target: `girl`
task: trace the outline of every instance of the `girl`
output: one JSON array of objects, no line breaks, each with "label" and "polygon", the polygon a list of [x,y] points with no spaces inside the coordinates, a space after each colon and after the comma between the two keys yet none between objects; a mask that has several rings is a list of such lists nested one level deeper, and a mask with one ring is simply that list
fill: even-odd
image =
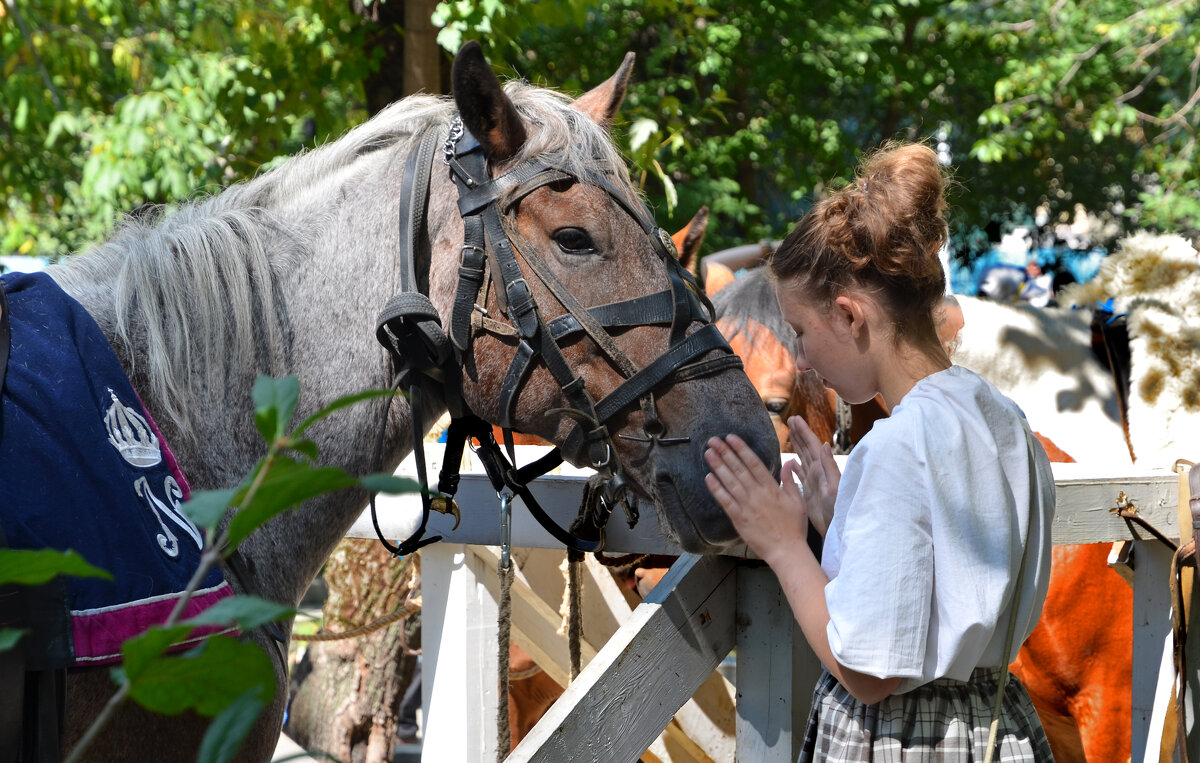
[{"label": "girl", "polygon": [[[975,373],[952,364],[936,329],[946,283],[937,252],[946,237],[944,179],[934,151],[920,144],[892,144],[865,160],[854,183],[815,205],[786,238],[770,263],[782,312],[798,335],[797,367],[812,371],[849,403],[864,403],[880,393],[890,412],[854,448],[841,475],[829,450],[797,416],[788,423],[800,460],[785,464],[781,485],[739,437],[713,438],[706,451],[707,485],[750,548],[774,570],[804,635],[826,668],[816,688],[800,761],[984,760],[999,687],[1005,685],[996,752],[1003,761],[1051,761],[1045,736],[1026,692],[1005,668],[1039,618],[1048,583],[1055,484],[1048,460],[1017,406]],[[809,523],[826,539],[820,562],[805,541]]]}]

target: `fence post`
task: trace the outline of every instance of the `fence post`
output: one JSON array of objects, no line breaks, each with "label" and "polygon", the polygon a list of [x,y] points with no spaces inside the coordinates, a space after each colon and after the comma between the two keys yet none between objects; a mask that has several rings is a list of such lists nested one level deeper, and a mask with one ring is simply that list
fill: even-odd
[{"label": "fence post", "polygon": [[797,757],[811,700],[811,693],[822,667],[798,629],[794,616],[773,572],[764,563],[748,561],[739,564],[737,586],[737,662],[736,667],[737,759],[768,763],[792,763]]},{"label": "fence post", "polygon": [[422,549],[422,698],[425,715],[423,727],[422,760],[437,763],[449,761],[492,761],[496,759],[496,730],[498,691],[497,601],[488,590],[484,576],[488,574],[481,561],[461,544],[433,544]]}]

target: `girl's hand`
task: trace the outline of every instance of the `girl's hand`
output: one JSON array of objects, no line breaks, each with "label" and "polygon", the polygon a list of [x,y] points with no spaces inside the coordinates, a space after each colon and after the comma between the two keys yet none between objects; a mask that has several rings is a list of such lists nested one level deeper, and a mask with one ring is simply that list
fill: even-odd
[{"label": "girl's hand", "polygon": [[810,520],[818,532],[824,537],[832,520],[837,491],[840,480],[840,471],[833,457],[830,445],[820,441],[801,417],[793,416],[788,419],[790,439],[800,459],[798,464],[793,460],[784,465],[783,475],[784,481],[791,481],[793,473],[798,477],[802,486]]},{"label": "girl's hand", "polygon": [[795,554],[800,548],[807,549],[807,509],[798,484],[787,474],[782,482],[776,481],[755,453],[736,434],[724,438],[711,438],[704,458],[711,471],[705,478],[708,489],[729,517],[742,539],[762,560],[772,563],[772,557],[778,554]]}]

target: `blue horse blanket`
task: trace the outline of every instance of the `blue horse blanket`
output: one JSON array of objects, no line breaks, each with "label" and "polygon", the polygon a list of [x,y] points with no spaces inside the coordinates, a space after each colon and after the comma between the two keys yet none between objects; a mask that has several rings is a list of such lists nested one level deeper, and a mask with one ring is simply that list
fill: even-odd
[{"label": "blue horse blanket", "polygon": [[[3,428],[0,443],[0,526],[11,549],[74,549],[90,563],[113,573],[114,580],[67,577],[64,606],[71,624],[68,667],[118,662],[122,641],[166,620],[198,566],[204,535],[179,509],[191,490],[169,447],[132,387],[109,342],[89,314],[45,273],[0,275],[8,298],[12,346],[1,399]],[[232,593],[219,568],[210,571],[187,606],[186,615],[195,614]],[[207,632],[197,631],[191,640],[198,641]]]}]

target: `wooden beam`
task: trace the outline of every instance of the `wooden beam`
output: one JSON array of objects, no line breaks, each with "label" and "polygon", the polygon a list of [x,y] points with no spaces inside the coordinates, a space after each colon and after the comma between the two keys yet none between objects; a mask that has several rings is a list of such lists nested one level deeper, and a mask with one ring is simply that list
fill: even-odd
[{"label": "wooden beam", "polygon": [[790,763],[797,759],[814,687],[822,667],[796,625],[794,616],[773,572],[761,562],[745,561],[738,567],[736,703],[736,759],[768,763]]},{"label": "wooden beam", "polygon": [[1052,529],[1053,541],[1056,545],[1124,541],[1136,537],[1152,537],[1142,529],[1116,516],[1111,510],[1116,507],[1118,495],[1123,491],[1142,517],[1170,538],[1178,538],[1178,497],[1177,476],[1172,470],[1126,467],[1119,472],[1093,464],[1054,463],[1053,467],[1056,483],[1056,512]]},{"label": "wooden beam", "polygon": [[[507,759],[512,763],[521,761],[591,763],[637,760],[666,727],[675,713],[707,678],[734,645],[735,562],[727,558],[684,555],[642,604],[638,607],[558,701]],[[637,690],[637,686],[654,687],[653,691]]]},{"label": "wooden beam", "polygon": [[[1116,505],[1118,494],[1124,492],[1143,517],[1169,537],[1178,538],[1177,499],[1177,475],[1170,470],[1123,465],[1118,468],[1086,464],[1054,463],[1057,496],[1052,540],[1056,545],[1123,541],[1144,533],[1110,512]],[[457,497],[463,520],[456,530],[453,518],[434,513],[428,524],[429,535],[442,535],[447,543],[494,545],[500,544],[499,499],[470,450]],[[590,470],[564,466],[558,472],[536,480],[530,487],[542,506],[562,527],[568,526],[577,514],[584,483]],[[681,549],[672,541],[662,536],[653,517],[645,516],[633,530],[618,516],[607,528],[608,550],[615,553],[681,554]],[[387,538],[405,539],[419,523],[420,502],[416,495],[382,496],[376,498],[380,523]],[[514,547],[561,548],[562,544],[540,526],[519,499],[514,502],[512,541]],[[347,533],[348,537],[375,537],[369,513],[365,513]],[[523,464],[533,461],[547,449],[536,446],[519,446],[517,462]],[[427,450],[434,482],[441,458],[438,449]],[[742,558],[752,556],[741,544],[727,551],[727,555]],[[397,472],[410,476],[415,472],[410,456]]]},{"label": "wooden beam", "polygon": [[1134,542],[1133,557],[1134,589],[1136,593],[1133,604],[1133,641],[1131,671],[1132,746],[1131,761],[1157,761],[1164,722],[1174,722],[1174,718],[1166,719],[1166,703],[1155,701],[1163,682],[1170,684],[1174,674],[1171,647],[1171,612],[1169,592],[1169,572],[1172,552],[1157,540]]}]

